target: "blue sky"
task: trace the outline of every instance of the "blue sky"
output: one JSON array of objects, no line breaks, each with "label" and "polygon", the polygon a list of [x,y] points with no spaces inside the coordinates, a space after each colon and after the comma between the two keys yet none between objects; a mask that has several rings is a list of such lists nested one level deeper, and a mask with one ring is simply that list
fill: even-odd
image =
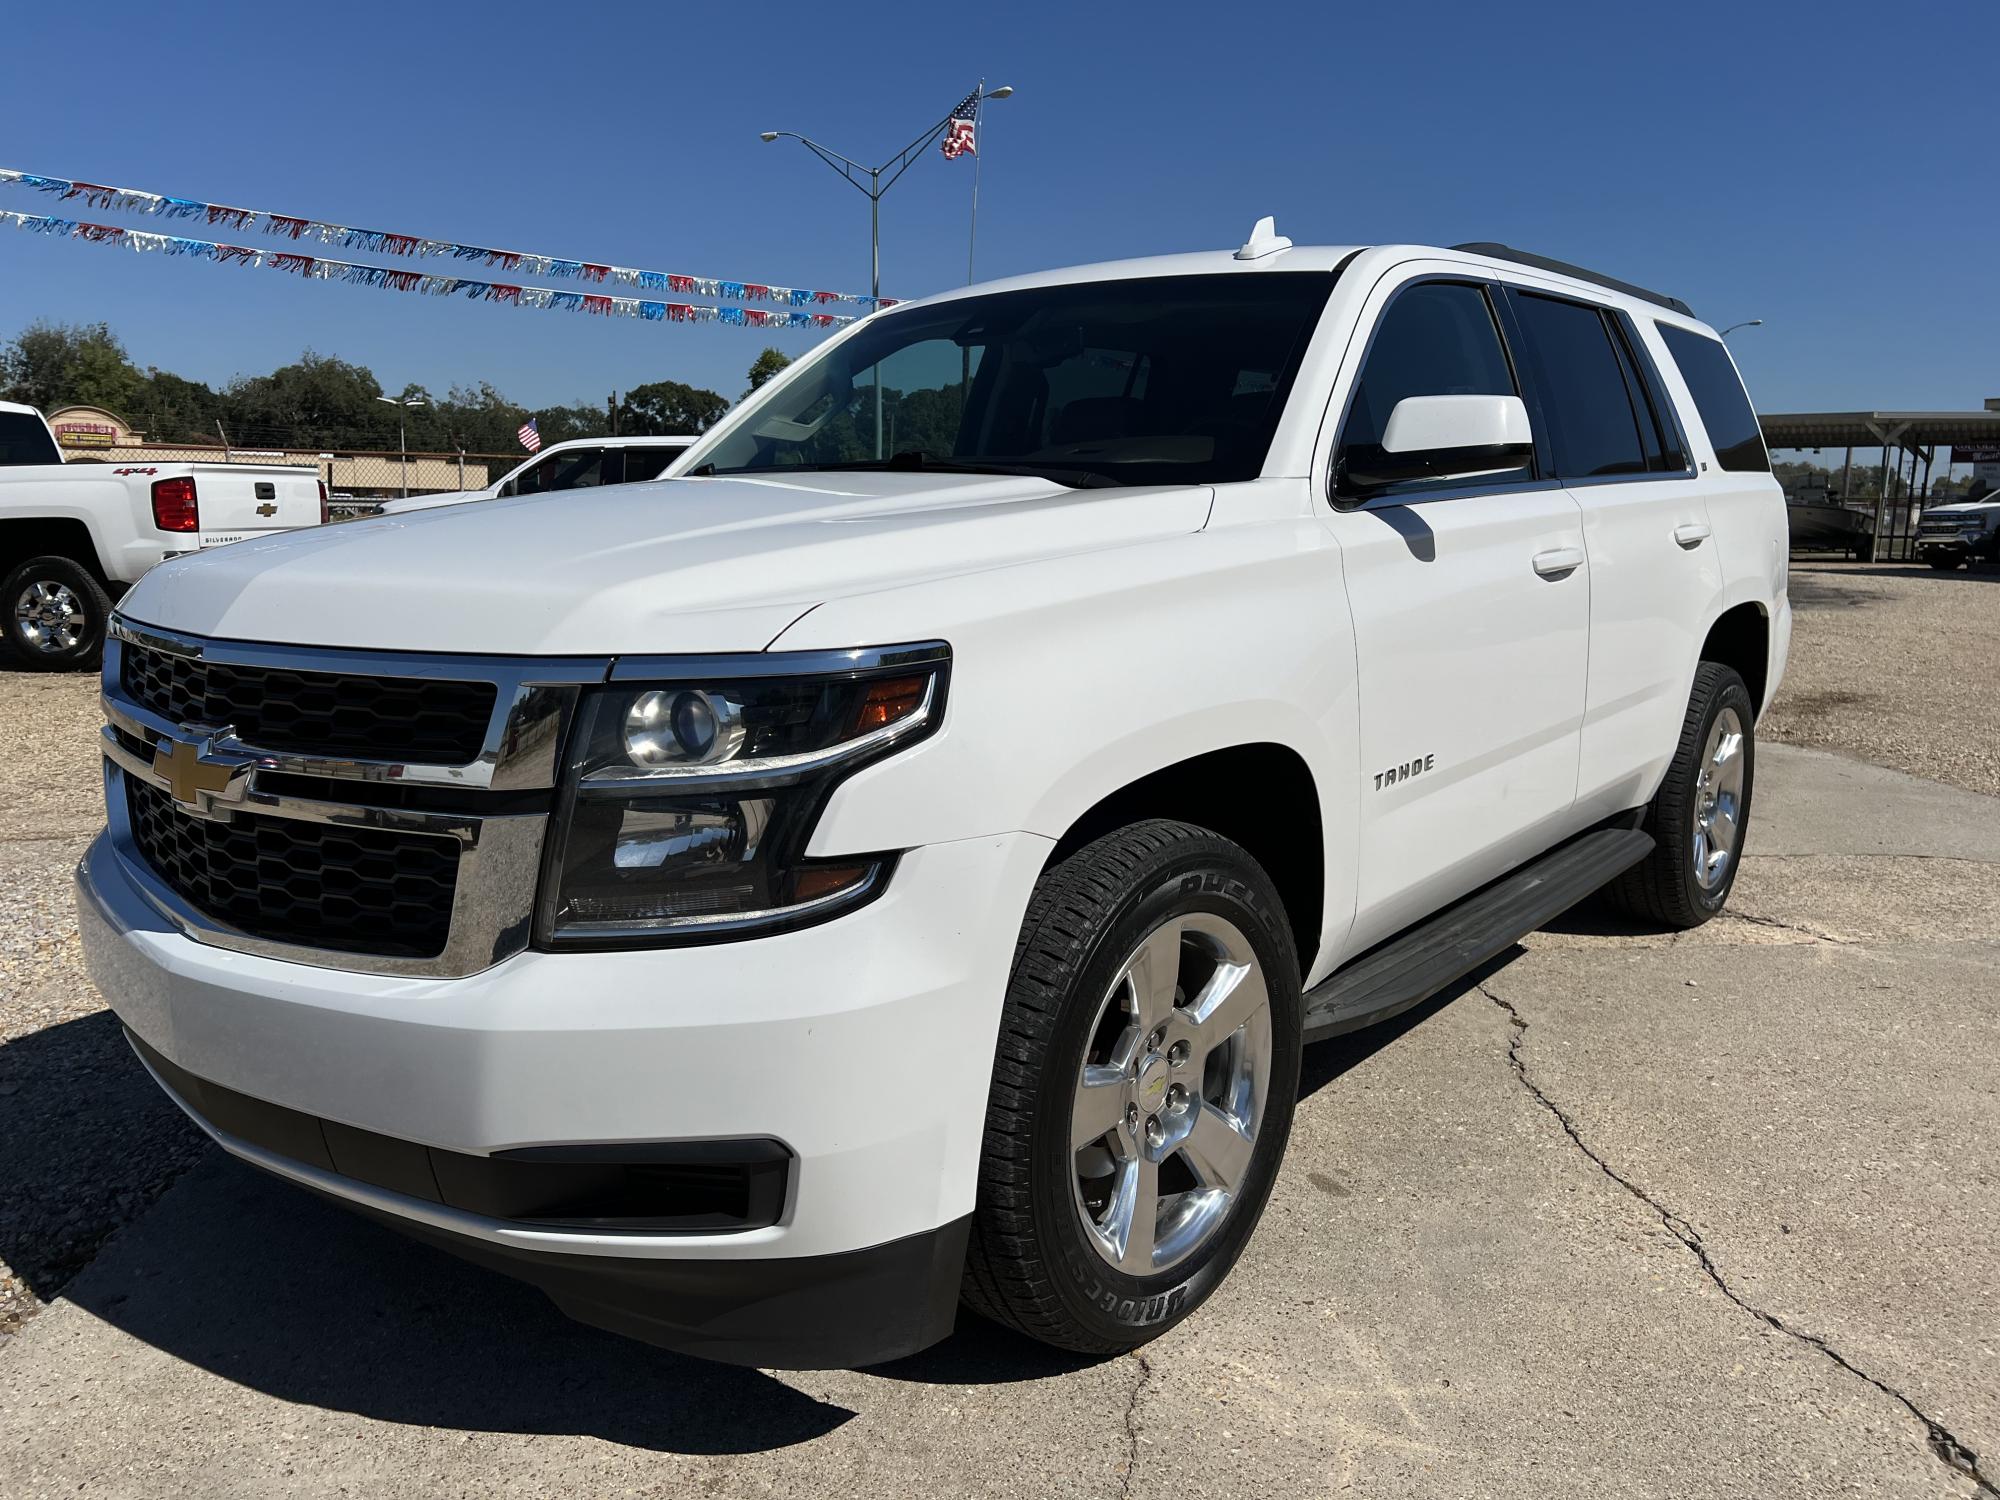
[{"label": "blue sky", "polygon": [[[2000,203],[1991,192],[2000,4],[1802,4],[1453,6],[928,4],[698,7],[410,3],[394,9],[275,5],[20,7],[10,17],[0,165],[386,229],[649,268],[845,290],[866,289],[867,201],[793,143],[762,144],[760,129],[800,129],[861,160],[886,157],[984,77],[1020,92],[988,107],[980,228],[980,274],[1238,243],[1260,213],[1301,243],[1502,239],[1676,293],[1715,324],[1765,318],[1730,340],[1762,408],[1971,407],[2000,392]],[[587,400],[652,379],[679,378],[734,394],[764,341],[798,352],[811,338],[518,310],[332,285],[0,231],[0,338],[38,317],[110,322],[138,361],[217,383],[317,350],[370,365],[390,388],[490,381],[526,404]],[[963,281],[971,165],[930,154],[884,200],[884,292],[912,296]],[[41,195],[8,187],[0,207],[44,213]]]}]

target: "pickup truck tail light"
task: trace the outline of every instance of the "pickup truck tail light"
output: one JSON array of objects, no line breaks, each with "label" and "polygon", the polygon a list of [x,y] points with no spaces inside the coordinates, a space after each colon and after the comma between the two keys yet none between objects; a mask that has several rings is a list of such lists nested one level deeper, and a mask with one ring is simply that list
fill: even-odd
[{"label": "pickup truck tail light", "polygon": [[328,524],[330,517],[329,498],[327,486],[325,480],[319,480],[318,485],[319,511],[319,522],[323,525]]},{"label": "pickup truck tail light", "polygon": [[194,533],[200,528],[195,480],[191,476],[155,480],[151,488],[152,509],[156,526],[165,532]]}]

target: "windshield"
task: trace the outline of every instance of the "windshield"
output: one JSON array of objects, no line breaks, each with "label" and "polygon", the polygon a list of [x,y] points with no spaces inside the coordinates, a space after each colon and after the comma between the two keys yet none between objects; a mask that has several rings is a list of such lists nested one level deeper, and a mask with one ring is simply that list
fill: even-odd
[{"label": "windshield", "polygon": [[910,468],[1045,475],[1063,484],[1200,484],[1257,476],[1308,338],[1334,282],[1332,272],[1258,272],[1095,282],[977,296],[886,314],[828,350],[711,449],[694,475],[838,468]]}]

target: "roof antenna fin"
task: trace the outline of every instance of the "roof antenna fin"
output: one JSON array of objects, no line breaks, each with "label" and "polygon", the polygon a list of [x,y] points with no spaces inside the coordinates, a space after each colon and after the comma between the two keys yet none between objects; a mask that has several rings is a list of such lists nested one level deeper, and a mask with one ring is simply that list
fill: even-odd
[{"label": "roof antenna fin", "polygon": [[1250,237],[1234,254],[1237,260],[1255,260],[1289,248],[1293,243],[1290,239],[1276,234],[1274,216],[1266,216],[1257,221]]}]

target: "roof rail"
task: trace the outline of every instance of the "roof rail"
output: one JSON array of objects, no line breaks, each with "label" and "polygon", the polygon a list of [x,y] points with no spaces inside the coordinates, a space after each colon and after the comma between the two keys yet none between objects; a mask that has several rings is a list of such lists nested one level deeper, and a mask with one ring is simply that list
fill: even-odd
[{"label": "roof rail", "polygon": [[1458,251],[1511,262],[1552,272],[1594,284],[1656,304],[1690,317],[1695,316],[1689,306],[1682,300],[1595,272],[1573,264],[1519,250],[1498,242],[1469,242],[1450,247]]}]

